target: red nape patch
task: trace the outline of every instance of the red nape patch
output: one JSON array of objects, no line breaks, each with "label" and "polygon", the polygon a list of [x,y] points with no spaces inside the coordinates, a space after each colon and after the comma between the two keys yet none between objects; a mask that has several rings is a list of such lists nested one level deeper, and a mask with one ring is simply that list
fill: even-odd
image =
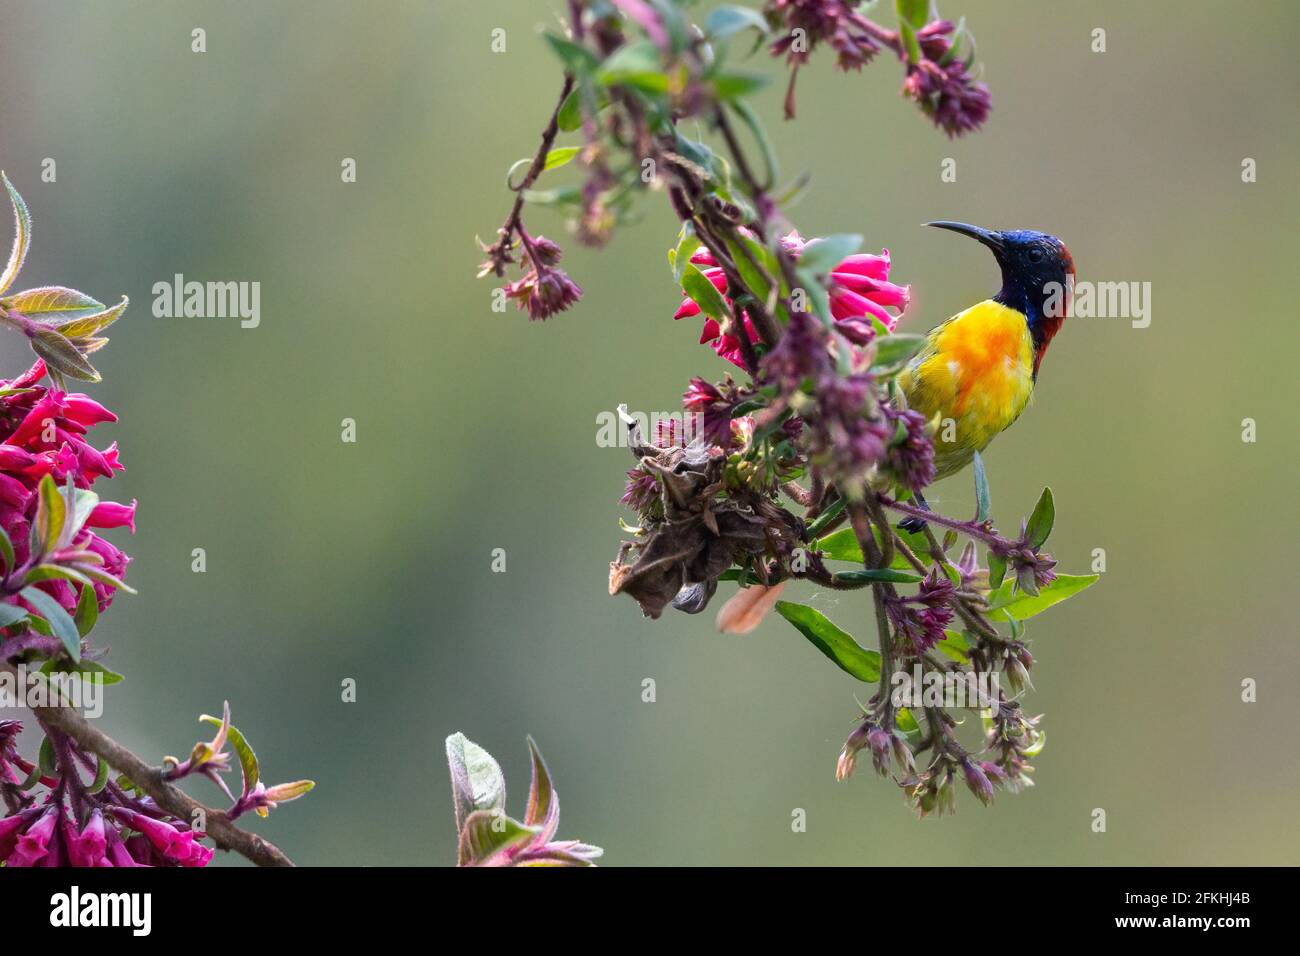
[{"label": "red nape patch", "polygon": [[1045,316],[1040,318],[1036,324],[1034,340],[1034,353],[1033,374],[1036,379],[1043,356],[1050,343],[1059,330],[1064,321],[1064,316],[1050,317]]},{"label": "red nape patch", "polygon": [[1071,311],[1076,273],[1073,257],[1064,243],[1058,239],[1059,258],[1066,274],[1066,300],[1064,314],[1059,316],[1040,316],[1035,324],[1034,335],[1034,357],[1033,374],[1036,379],[1043,356],[1050,343]]},{"label": "red nape patch", "polygon": [[1060,247],[1060,258],[1065,269],[1072,279],[1076,274],[1075,264],[1072,256],[1065,244],[1058,239],[1058,244]]}]

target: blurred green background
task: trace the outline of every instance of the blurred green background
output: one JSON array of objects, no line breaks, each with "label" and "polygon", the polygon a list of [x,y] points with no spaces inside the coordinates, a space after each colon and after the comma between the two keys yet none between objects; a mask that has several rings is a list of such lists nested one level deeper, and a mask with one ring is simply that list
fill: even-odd
[{"label": "blurred green background", "polygon": [[[866,773],[836,785],[833,766],[863,690],[776,618],[745,638],[717,635],[710,615],[643,621],[632,601],[606,596],[627,452],[596,447],[596,415],[621,403],[646,411],[675,409],[688,377],[726,370],[671,313],[679,300],[663,259],[676,227],[658,199],[601,253],[566,242],[568,270],[587,290],[579,307],[544,324],[492,312],[474,235],[491,236],[508,209],[504,170],[533,149],[560,82],[536,31],[556,25],[561,2],[72,2],[5,0],[0,33],[0,160],[35,214],[34,248],[19,286],[59,283],[134,303],[97,360],[105,381],[89,391],[123,417],[95,437],[119,441],[128,470],[103,490],[141,500],[129,579],[141,594],[120,598],[97,632],[130,682],[112,690],[101,726],[150,759],[186,751],[201,732],[194,719],[229,699],[271,782],[313,776],[316,792],[252,825],[303,864],[450,864],[456,854],[442,738],[460,729],[502,760],[517,813],[527,786],[526,733],[538,738],[563,795],[561,834],[605,845],[609,864],[1297,864],[1295,534],[1297,110],[1295,3],[943,1],[944,14],[970,18],[995,104],[983,133],[950,143],[897,95],[902,71],[886,56],[859,75],[836,73],[823,56],[800,75],[798,122],[780,121],[781,79],[760,97],[787,175],[812,170],[814,188],[791,215],[806,234],[854,231],[893,252],[896,278],[916,293],[903,328],[920,331],[995,290],[995,268],[983,249],[917,224],[936,217],[1047,230],[1066,239],[1083,279],[1152,282],[1152,326],[1113,319],[1072,319],[1045,360],[1034,407],[987,454],[995,518],[1011,528],[1049,482],[1059,505],[1052,550],[1066,571],[1087,572],[1094,547],[1106,549],[1108,569],[1098,588],[1033,622],[1034,682],[1048,737],[1034,790],[984,809],[963,793],[957,817],[916,822],[893,786]],[[262,321],[153,318],[151,286],[180,272],[192,280],[260,281]],[[866,599],[795,591],[866,639]],[[968,474],[938,486],[931,497],[963,513],[972,499]],[[0,375],[27,366],[21,341],[0,337]],[[564,232],[553,212],[530,215],[532,231]],[[1259,702],[1239,701],[1244,677],[1259,680]],[[1259,182],[1241,183],[1242,157],[1257,159]],[[507,549],[507,573],[490,572],[491,549]],[[944,157],[957,159],[957,183],[939,182]],[[1242,418],[1258,421],[1258,443],[1241,442]],[[340,441],[341,419],[357,420],[357,444]],[[344,157],[357,159],[358,182],[339,181]],[[1107,53],[1090,52],[1092,28],[1107,30]],[[1090,831],[1094,807],[1108,811],[1108,833]],[[206,29],[208,53],[190,52],[193,28]],[[792,809],[808,811],[807,833],[791,833]],[[191,573],[194,547],[207,549],[207,573]],[[507,30],[507,53],[489,51],[495,27]],[[57,183],[40,181],[43,158],[57,160]],[[344,678],[358,681],[357,703],[340,701]],[[657,703],[640,701],[645,677],[657,681]]]}]

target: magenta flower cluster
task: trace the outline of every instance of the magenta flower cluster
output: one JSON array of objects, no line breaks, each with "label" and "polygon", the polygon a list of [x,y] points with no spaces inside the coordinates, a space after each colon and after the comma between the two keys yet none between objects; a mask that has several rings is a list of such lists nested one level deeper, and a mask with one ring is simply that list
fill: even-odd
[{"label": "magenta flower cluster", "polygon": [[[864,345],[875,336],[872,316],[892,332],[910,300],[910,287],[889,282],[891,262],[889,250],[883,248],[880,254],[856,254],[845,257],[832,271],[829,277],[830,308],[838,331],[855,344]],[[724,332],[716,319],[706,316],[701,333],[700,344],[710,344],[716,353],[741,369],[745,368],[742,345],[737,335]],[[728,292],[728,281],[722,269],[708,249],[693,253],[690,262],[702,267],[703,274],[725,298]],[[782,247],[797,261],[808,242],[792,231],[781,240]],[[675,319],[701,315],[701,307],[684,293],[682,303],[674,315]],[[759,337],[752,320],[743,308],[738,312],[751,343],[758,343]]]},{"label": "magenta flower cluster", "polygon": [[[197,841],[204,835],[165,813],[147,797],[133,797],[115,782],[109,782],[96,794],[72,773],[49,775],[20,756],[14,743],[22,725],[16,721],[0,721],[0,781],[9,800],[31,779],[49,788],[44,800],[29,799],[26,805],[0,820],[0,861],[6,868],[59,867],[205,866],[214,852]],[[59,744],[60,760],[71,762],[78,759],[71,746]],[[93,758],[85,758],[86,765],[94,767]]]},{"label": "magenta flower cluster", "polygon": [[[95,425],[117,421],[115,414],[90,398],[42,383],[47,371],[40,359],[16,380],[0,382],[0,524],[12,544],[14,557],[4,576],[5,601],[39,615],[42,609],[20,594],[35,556],[45,563],[96,568],[120,579],[131,559],[95,531],[126,526],[134,533],[135,503],[96,502],[78,533],[60,551],[36,556],[31,555],[31,529],[40,506],[39,484],[49,475],[59,487],[84,489],[122,469],[115,443],[101,450],[87,439]],[[135,797],[112,781],[95,793],[77,773],[76,762],[89,772],[96,768],[95,760],[62,738],[55,749],[58,771],[49,772],[22,758],[15,745],[19,722],[0,722],[0,780],[11,814],[0,820],[0,861],[7,867],[48,866],[203,866],[214,852],[195,841],[202,835],[159,809],[148,797]],[[83,584],[69,578],[51,578],[34,584],[71,614],[77,610],[83,588],[93,587],[98,611],[110,606],[116,589],[95,579]],[[12,641],[31,631],[24,619],[4,629]],[[48,789],[42,800],[29,795],[25,788],[40,783]]]},{"label": "magenta flower cluster", "polygon": [[[88,489],[100,478],[110,478],[124,467],[119,463],[116,442],[100,451],[86,439],[90,429],[99,424],[118,421],[113,413],[82,393],[69,393],[41,383],[47,373],[44,362],[39,360],[26,372],[12,381],[0,381],[0,434],[5,435],[0,446],[0,523],[14,547],[14,561],[6,576],[6,600],[39,612],[11,591],[23,580],[23,571],[30,558],[30,530],[38,505],[37,487],[47,474],[62,488],[70,480],[77,489]],[[131,558],[91,529],[129,528],[134,534],[136,505],[102,501],[95,505],[79,534],[64,551],[96,565],[117,579],[122,577]],[[50,579],[36,585],[56,599],[70,614],[76,609],[82,586],[65,579]],[[108,608],[116,588],[96,581],[94,585],[99,611]],[[58,555],[44,557],[58,562]]]}]

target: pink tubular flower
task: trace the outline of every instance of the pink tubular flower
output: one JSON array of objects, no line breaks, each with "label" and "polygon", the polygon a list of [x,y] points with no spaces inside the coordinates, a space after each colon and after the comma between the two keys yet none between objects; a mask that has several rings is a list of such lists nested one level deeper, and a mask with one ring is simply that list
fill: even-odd
[{"label": "pink tubular flower", "polygon": [[[846,257],[829,274],[829,293],[831,313],[840,332],[855,345],[864,345],[874,337],[873,316],[893,332],[910,299],[910,287],[888,282],[891,263],[889,251],[883,248],[879,255],[857,254]],[[733,334],[724,334],[716,319],[705,318],[700,343],[711,343],[716,353],[738,367],[744,368],[741,340]],[[703,273],[724,297],[728,291],[727,278],[710,252],[702,250],[692,255],[691,262],[702,267]],[[781,240],[784,249],[797,258],[808,243],[794,231]],[[685,296],[673,319],[700,315],[700,306]],[[740,315],[751,343],[758,341],[758,335],[748,315],[741,309]]]},{"label": "pink tubular flower", "polygon": [[96,505],[87,519],[85,526],[104,529],[126,526],[133,535],[135,531],[135,514],[138,503],[133,499],[130,505],[124,505],[114,502],[102,502]]},{"label": "pink tubular flower", "polygon": [[18,834],[12,848],[5,858],[6,865],[13,868],[32,867],[43,862],[51,850],[50,843],[55,833],[55,827],[59,817],[58,807],[51,806],[24,831]]},{"label": "pink tubular flower", "polygon": [[683,397],[683,405],[688,411],[697,412],[702,412],[716,402],[721,401],[723,397],[716,387],[699,377],[691,378],[688,388]]},{"label": "pink tubular flower", "polygon": [[65,837],[70,865],[76,867],[96,867],[104,864],[106,860],[107,841],[103,813],[98,809],[94,809],[91,813],[86,825],[79,833],[69,824],[65,832]]},{"label": "pink tubular flower", "polygon": [[703,439],[711,444],[726,448],[731,445],[733,436],[733,424],[732,413],[736,403],[735,390],[729,377],[725,384],[730,398],[712,384],[699,377],[692,378],[689,386],[683,397],[683,406],[687,413],[692,416],[692,435]]},{"label": "pink tubular flower", "polygon": [[114,829],[108,829],[107,834],[107,848],[104,862],[99,865],[121,868],[129,868],[145,866],[150,864],[140,862],[132,856],[129,848]]},{"label": "pink tubular flower", "polygon": [[[212,857],[214,851],[196,842],[196,834],[192,831],[181,831],[169,824],[138,812],[114,807],[114,813],[133,829],[143,834],[154,849],[168,864],[190,867],[205,867]],[[139,860],[139,855],[133,851],[132,855]]]},{"label": "pink tubular flower", "polygon": [[[109,478],[122,469],[115,443],[102,450],[91,445],[86,439],[89,429],[100,423],[116,422],[117,416],[84,394],[70,393],[42,384],[47,368],[39,359],[27,372],[10,382],[0,381],[11,393],[0,398],[0,524],[14,545],[16,568],[30,559],[30,531],[38,505],[37,485],[48,474],[61,489],[70,481],[78,489],[90,489],[97,479]],[[66,551],[94,556],[84,559],[119,579],[124,573],[130,558],[91,530],[126,526],[134,534],[136,505],[104,501],[97,503]],[[82,586],[59,580],[49,580],[37,584],[71,613],[75,611]],[[100,611],[108,607],[116,590],[112,585],[96,581],[94,585]]]},{"label": "pink tubular flower", "polygon": [[21,448],[4,443],[0,448],[0,469],[15,469],[20,470],[32,467],[36,461],[35,456]]},{"label": "pink tubular flower", "polygon": [[29,809],[0,820],[0,861],[6,861],[15,848],[24,828],[35,818],[37,810]]}]

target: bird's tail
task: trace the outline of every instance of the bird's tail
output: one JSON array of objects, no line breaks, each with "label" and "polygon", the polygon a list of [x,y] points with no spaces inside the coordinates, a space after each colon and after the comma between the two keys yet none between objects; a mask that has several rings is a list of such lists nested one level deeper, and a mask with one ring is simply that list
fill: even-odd
[{"label": "bird's tail", "polygon": [[[918,517],[908,517],[898,522],[898,527],[902,530],[912,533],[921,533],[927,528],[927,522]],[[917,507],[927,511],[931,510],[923,496],[919,493],[915,493],[913,499]]]}]

